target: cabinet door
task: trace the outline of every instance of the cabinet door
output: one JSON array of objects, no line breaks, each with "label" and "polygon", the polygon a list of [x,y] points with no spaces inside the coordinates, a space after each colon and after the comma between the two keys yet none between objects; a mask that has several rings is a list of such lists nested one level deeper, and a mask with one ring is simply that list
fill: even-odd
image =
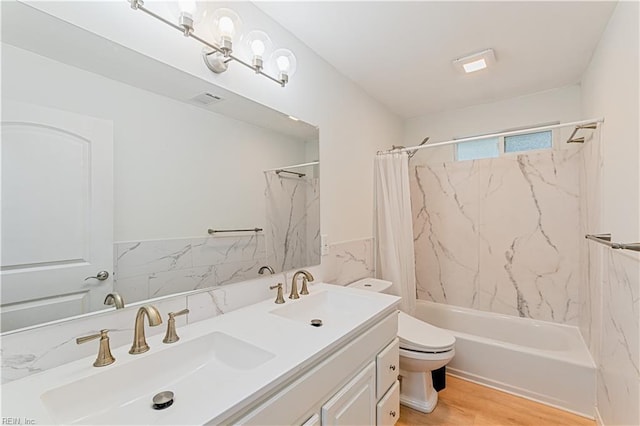
[{"label": "cabinet door", "polygon": [[322,425],[372,425],[376,423],[375,375],[375,364],[373,361],[322,407]]}]

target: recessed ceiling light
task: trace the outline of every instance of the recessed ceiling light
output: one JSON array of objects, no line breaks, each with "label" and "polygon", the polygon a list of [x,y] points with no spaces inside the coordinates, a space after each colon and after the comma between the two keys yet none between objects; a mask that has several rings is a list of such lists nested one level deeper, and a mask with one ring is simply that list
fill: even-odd
[{"label": "recessed ceiling light", "polygon": [[464,67],[465,72],[469,73],[483,69],[487,67],[486,61],[484,59],[480,59],[475,61],[463,64],[463,69]]},{"label": "recessed ceiling light", "polygon": [[453,64],[458,67],[466,73],[470,73],[478,71],[487,68],[491,64],[495,62],[495,55],[493,49],[485,49],[485,50],[460,58],[454,60]]}]

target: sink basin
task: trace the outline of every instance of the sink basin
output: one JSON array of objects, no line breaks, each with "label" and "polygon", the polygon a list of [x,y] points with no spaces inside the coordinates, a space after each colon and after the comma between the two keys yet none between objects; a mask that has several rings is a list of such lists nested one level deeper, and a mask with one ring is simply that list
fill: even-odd
[{"label": "sink basin", "polygon": [[190,341],[182,342],[164,350],[150,353],[120,364],[116,363],[93,375],[50,390],[41,395],[42,402],[56,423],[67,424],[79,423],[98,424],[118,423],[122,419],[132,421],[140,411],[155,412],[151,407],[152,396],[157,392],[167,390],[176,390],[176,402],[180,396],[186,397],[187,391],[178,392],[177,390],[194,388],[199,392],[206,392],[206,386],[219,386],[215,379],[225,380],[242,370],[252,370],[272,359],[275,355],[260,348],[221,332],[214,332]]},{"label": "sink basin", "polygon": [[377,309],[377,306],[371,304],[369,298],[335,291],[326,290],[319,293],[303,296],[298,300],[293,303],[284,306],[271,311],[271,313],[288,319],[308,324],[314,319],[321,319],[323,326],[342,325],[347,325],[361,320],[369,315],[370,311]]}]

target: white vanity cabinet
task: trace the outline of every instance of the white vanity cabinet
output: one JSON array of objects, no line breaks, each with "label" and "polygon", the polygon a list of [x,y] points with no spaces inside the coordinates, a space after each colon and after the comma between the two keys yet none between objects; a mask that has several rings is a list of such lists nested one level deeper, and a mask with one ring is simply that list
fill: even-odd
[{"label": "white vanity cabinet", "polygon": [[373,425],[378,424],[393,425],[399,416],[399,398],[395,393],[399,388],[397,384],[398,368],[397,311],[375,323],[356,337],[349,339],[318,363],[309,367],[296,379],[289,384],[275,390],[261,402],[228,419],[222,424],[265,425],[302,425],[306,426],[351,425]]}]

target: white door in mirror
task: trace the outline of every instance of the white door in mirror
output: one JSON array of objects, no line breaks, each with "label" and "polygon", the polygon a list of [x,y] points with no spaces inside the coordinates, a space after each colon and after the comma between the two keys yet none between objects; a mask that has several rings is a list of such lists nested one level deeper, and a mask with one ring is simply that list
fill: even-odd
[{"label": "white door in mirror", "polygon": [[2,121],[2,273],[1,316],[2,332],[91,311],[102,305],[105,295],[113,290],[112,277],[92,279],[104,270],[111,272],[113,261],[113,122],[20,102],[3,102]]}]

